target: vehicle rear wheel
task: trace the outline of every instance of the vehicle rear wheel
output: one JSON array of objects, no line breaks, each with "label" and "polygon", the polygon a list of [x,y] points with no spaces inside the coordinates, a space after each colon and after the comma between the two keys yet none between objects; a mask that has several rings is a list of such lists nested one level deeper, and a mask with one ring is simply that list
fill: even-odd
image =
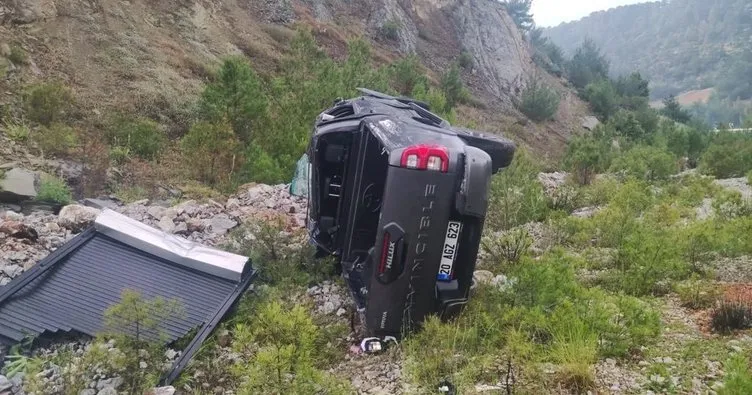
[{"label": "vehicle rear wheel", "polygon": [[510,165],[513,159],[516,147],[512,141],[498,136],[489,135],[468,129],[455,127],[453,128],[457,135],[469,145],[482,150],[489,154],[492,160],[492,169],[493,173],[497,172],[501,169]]}]

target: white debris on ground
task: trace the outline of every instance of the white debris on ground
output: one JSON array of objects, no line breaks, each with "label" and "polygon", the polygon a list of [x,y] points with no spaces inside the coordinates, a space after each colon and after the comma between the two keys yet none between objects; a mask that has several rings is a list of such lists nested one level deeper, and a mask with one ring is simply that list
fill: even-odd
[{"label": "white debris on ground", "polygon": [[[211,200],[201,203],[191,200],[169,207],[150,205],[148,199],[123,206],[115,206],[115,210],[139,221],[167,232],[179,235],[202,244],[213,246],[227,240],[228,232],[246,222],[262,221],[281,216],[289,228],[302,228],[305,222],[307,199],[289,195],[286,185],[247,185],[223,203]],[[51,252],[91,225],[99,212],[96,208],[79,205],[71,205],[63,208],[57,216],[47,211],[40,211],[25,215],[8,210],[0,212],[0,285],[4,285],[40,261]]]},{"label": "white debris on ground", "polygon": [[[288,229],[298,229],[304,227],[307,199],[289,195],[287,185],[272,186],[250,184],[240,188],[238,193],[224,202],[210,200],[206,202],[186,201],[170,207],[151,205],[149,201],[141,201],[126,205],[107,204],[117,211],[146,224],[206,245],[217,245],[228,241],[230,231],[245,223],[280,218]],[[48,211],[37,211],[27,215],[0,208],[0,286],[5,285],[42,260],[48,255],[91,225],[101,210],[75,204],[61,208],[60,214],[55,215]],[[320,312],[341,315],[347,299],[341,287],[332,283],[323,283],[315,292],[314,300],[321,301]],[[102,395],[117,394],[122,381],[119,377],[107,377],[99,373],[87,379],[91,384],[80,393],[84,395]],[[42,380],[45,393],[60,393],[63,370],[71,367],[53,366],[43,372]],[[82,354],[84,349],[91,346],[91,342],[82,340],[78,342],[58,344],[34,351],[40,355],[53,355],[63,348],[69,350],[76,355]],[[0,375],[0,395],[23,395],[22,374],[10,378]],[[152,390],[155,395],[175,393],[173,387]],[[179,353],[169,349],[166,364],[178,357]],[[0,359],[6,352],[0,348]],[[118,351],[113,345],[109,352]]]}]

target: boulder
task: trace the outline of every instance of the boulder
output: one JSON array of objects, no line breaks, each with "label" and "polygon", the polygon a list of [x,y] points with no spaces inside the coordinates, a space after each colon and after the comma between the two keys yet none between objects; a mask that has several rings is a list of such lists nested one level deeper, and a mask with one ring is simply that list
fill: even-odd
[{"label": "boulder", "polygon": [[0,233],[4,234],[11,237],[18,239],[25,239],[34,242],[38,240],[39,236],[38,232],[33,228],[18,221],[7,220],[3,220],[0,224]]},{"label": "boulder", "polygon": [[144,395],[174,395],[176,391],[174,387],[170,386],[165,386],[167,387],[163,387],[153,388],[145,392],[144,391]]},{"label": "boulder", "polygon": [[21,202],[27,200],[34,199],[37,195],[37,191],[36,186],[38,177],[36,173],[20,168],[14,168],[4,174],[0,182],[0,202],[15,203]]},{"label": "boulder", "polygon": [[2,273],[3,273],[8,277],[12,279],[16,277],[24,272],[24,269],[20,266],[15,264],[11,264],[6,266],[2,269]]},{"label": "boulder", "polygon": [[212,233],[219,234],[225,234],[229,230],[237,226],[238,224],[237,222],[229,218],[229,216],[225,214],[219,214],[211,218],[208,223],[211,229]]},{"label": "boulder", "polygon": [[202,220],[193,218],[189,218],[185,223],[187,227],[187,233],[199,232],[203,232],[205,228],[205,224]]},{"label": "boulder", "polygon": [[164,216],[167,209],[163,207],[159,206],[151,206],[147,211],[149,215],[155,219],[160,219]]},{"label": "boulder", "polygon": [[592,116],[586,116],[582,118],[582,122],[581,126],[585,129],[591,131],[595,129],[600,123],[600,122],[596,117]]},{"label": "boulder", "polygon": [[25,0],[11,2],[10,9],[10,20],[15,23],[23,24],[30,23],[43,19],[53,18],[57,16],[57,11],[54,0]]},{"label": "boulder", "polygon": [[489,284],[494,277],[494,274],[491,272],[487,270],[476,270],[473,275],[473,277],[477,283],[482,284]]},{"label": "boulder", "polygon": [[12,384],[8,378],[2,375],[0,375],[0,393],[4,393],[6,391],[10,391],[12,387]]},{"label": "boulder", "polygon": [[158,226],[163,232],[168,233],[174,233],[176,227],[172,219],[168,216],[163,216],[165,217],[162,217],[158,224]]},{"label": "boulder", "polygon": [[99,214],[100,210],[90,207],[79,205],[70,205],[63,207],[58,215],[58,225],[71,231],[77,233],[82,231],[91,225]]},{"label": "boulder", "polygon": [[118,208],[118,205],[115,201],[108,199],[85,198],[84,201],[84,205],[88,207],[92,207],[98,209],[103,209],[108,208],[113,210]]}]

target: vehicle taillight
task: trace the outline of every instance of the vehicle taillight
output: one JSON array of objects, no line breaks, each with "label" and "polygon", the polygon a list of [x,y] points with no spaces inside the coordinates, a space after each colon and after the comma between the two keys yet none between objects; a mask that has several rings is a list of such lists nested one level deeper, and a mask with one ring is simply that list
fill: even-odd
[{"label": "vehicle taillight", "polygon": [[401,159],[401,166],[409,169],[428,170],[447,172],[449,163],[448,150],[444,147],[436,145],[416,145],[408,147],[403,151]]}]

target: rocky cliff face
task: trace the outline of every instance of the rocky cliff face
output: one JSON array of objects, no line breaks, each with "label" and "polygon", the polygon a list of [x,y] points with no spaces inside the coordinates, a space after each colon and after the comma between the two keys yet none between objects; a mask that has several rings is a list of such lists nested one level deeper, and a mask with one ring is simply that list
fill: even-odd
[{"label": "rocky cliff face", "polygon": [[313,11],[313,15],[318,21],[328,22],[347,15],[358,17],[365,23],[365,33],[375,41],[379,41],[380,34],[386,25],[398,26],[396,50],[402,54],[418,53],[429,66],[439,71],[463,51],[467,51],[473,58],[475,66],[467,78],[472,81],[480,94],[511,104],[511,100],[519,95],[528,76],[538,72],[530,57],[528,45],[514,23],[499,2],[490,0],[419,0],[411,1],[389,0],[342,2],[325,2],[317,0],[311,0],[306,3]]}]

